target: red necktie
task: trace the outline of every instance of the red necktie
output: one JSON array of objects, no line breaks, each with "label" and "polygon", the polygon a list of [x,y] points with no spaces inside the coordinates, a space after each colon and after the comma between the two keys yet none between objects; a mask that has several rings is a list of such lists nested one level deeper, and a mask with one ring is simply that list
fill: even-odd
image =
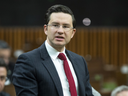
[{"label": "red necktie", "polygon": [[63,60],[64,63],[64,67],[65,73],[67,77],[69,85],[71,96],[77,96],[77,94],[74,80],[71,72],[69,67],[68,62],[64,54],[62,53],[61,52],[58,56],[59,59]]}]

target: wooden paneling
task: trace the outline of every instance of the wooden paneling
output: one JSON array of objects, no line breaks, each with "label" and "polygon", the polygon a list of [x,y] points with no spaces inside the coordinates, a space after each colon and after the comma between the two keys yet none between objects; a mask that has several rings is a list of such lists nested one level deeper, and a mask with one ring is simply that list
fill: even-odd
[{"label": "wooden paneling", "polygon": [[3,91],[8,93],[9,94],[11,95],[9,96],[16,96],[15,89],[13,84],[9,84],[11,85],[5,85],[4,90]]},{"label": "wooden paneling", "polygon": [[[92,58],[100,57],[104,59],[106,63],[107,64],[111,64],[116,66],[120,66],[124,64],[128,63],[128,28],[115,28],[117,27],[111,28],[113,27],[109,28],[105,27],[104,28],[100,27],[81,27],[77,28],[77,31],[74,37],[71,41],[66,47],[68,49],[84,57],[86,57],[86,55],[91,55]],[[28,51],[38,47],[45,41],[46,37],[46,35],[45,35],[42,27],[0,27],[0,39],[5,41],[8,42],[12,49],[12,53],[13,52],[18,49],[21,49],[25,51]]]}]

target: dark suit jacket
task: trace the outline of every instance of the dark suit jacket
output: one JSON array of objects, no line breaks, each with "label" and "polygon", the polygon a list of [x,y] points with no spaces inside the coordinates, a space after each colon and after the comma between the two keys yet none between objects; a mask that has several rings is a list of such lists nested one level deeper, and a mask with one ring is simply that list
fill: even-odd
[{"label": "dark suit jacket", "polygon": [[[45,44],[42,44],[42,46],[32,51],[25,53],[20,56],[19,57],[15,65],[12,81],[15,87],[17,96],[63,96],[62,86],[57,72],[55,67],[46,49]],[[66,53],[68,57],[71,61],[73,65],[76,75],[78,79],[79,91],[79,96],[93,96],[92,94],[92,90],[91,86],[89,82],[89,73],[87,67],[87,65],[83,57],[80,56],[70,51],[66,50]]]},{"label": "dark suit jacket", "polygon": [[0,96],[10,96],[8,93],[4,92],[0,92]]}]

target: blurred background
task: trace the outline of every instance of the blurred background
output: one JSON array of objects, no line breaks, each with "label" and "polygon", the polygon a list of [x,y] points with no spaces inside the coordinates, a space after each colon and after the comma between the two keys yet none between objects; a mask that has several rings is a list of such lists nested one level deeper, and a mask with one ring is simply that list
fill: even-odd
[{"label": "blurred background", "polygon": [[[102,0],[1,0],[0,3],[0,40],[6,41],[10,46],[12,50],[11,58],[10,60],[15,63],[18,56],[23,53],[34,49],[38,47],[45,41],[46,37],[43,31],[44,20],[44,16],[47,10],[51,5],[58,4],[62,4],[70,7],[74,14],[77,22],[77,31],[74,38],[72,40],[66,47],[68,49],[78,54],[83,56],[87,62],[90,75],[90,82],[92,86],[104,96],[110,96],[111,91],[115,88],[120,85],[128,85],[128,0],[106,0],[108,1]],[[6,86],[5,89],[7,92],[10,87]],[[14,93],[9,93],[12,94]]]},{"label": "blurred background", "polygon": [[3,26],[43,26],[44,22],[44,15],[46,11],[51,5],[56,4],[63,4],[69,6],[72,10],[76,18],[78,27],[79,26],[83,26],[82,21],[85,17],[86,17],[90,18],[92,22],[90,26],[127,26],[128,24],[128,5],[127,7],[128,1],[126,0],[106,0],[108,1],[102,0],[69,0],[71,1],[67,0],[0,0],[0,25]]}]

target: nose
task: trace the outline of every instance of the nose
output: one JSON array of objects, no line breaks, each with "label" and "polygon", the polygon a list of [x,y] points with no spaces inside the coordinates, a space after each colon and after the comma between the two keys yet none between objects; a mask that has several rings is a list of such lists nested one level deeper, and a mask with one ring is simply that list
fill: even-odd
[{"label": "nose", "polygon": [[0,78],[0,87],[2,84],[2,80]]},{"label": "nose", "polygon": [[[2,91],[4,87],[4,83],[0,80],[0,93]],[[1,96],[1,95],[0,94],[0,96]]]},{"label": "nose", "polygon": [[7,65],[9,63],[9,59],[7,58],[4,59],[4,60]]},{"label": "nose", "polygon": [[61,26],[60,26],[57,31],[60,33],[63,33],[64,31],[63,27]]}]

